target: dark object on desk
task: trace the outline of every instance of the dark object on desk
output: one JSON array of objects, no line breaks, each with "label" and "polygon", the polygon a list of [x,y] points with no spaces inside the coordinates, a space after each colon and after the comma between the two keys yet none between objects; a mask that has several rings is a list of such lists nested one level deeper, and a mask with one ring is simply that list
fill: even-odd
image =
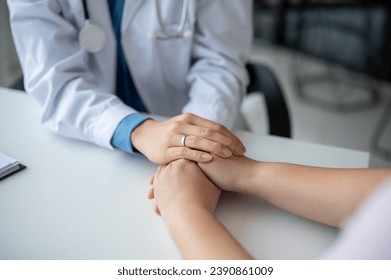
[{"label": "dark object on desk", "polygon": [[25,169],[26,167],[13,158],[5,154],[0,152],[0,181],[16,173],[21,170]]},{"label": "dark object on desk", "polygon": [[22,164],[19,163],[17,167],[18,168],[14,170],[9,173],[8,173],[4,175],[0,176],[0,181],[1,181],[9,177],[22,170],[26,169],[26,166]]}]

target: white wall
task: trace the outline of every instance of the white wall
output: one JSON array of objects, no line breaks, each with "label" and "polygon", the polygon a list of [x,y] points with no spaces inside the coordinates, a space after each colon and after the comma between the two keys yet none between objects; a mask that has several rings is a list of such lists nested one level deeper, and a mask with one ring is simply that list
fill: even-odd
[{"label": "white wall", "polygon": [[22,75],[17,56],[14,47],[11,34],[9,22],[9,17],[7,4],[5,0],[0,0],[0,87],[9,87],[19,79]]}]

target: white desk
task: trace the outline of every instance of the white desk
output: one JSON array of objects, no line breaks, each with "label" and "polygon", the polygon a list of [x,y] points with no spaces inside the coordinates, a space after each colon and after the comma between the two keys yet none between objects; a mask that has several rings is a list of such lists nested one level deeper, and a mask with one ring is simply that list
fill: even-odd
[{"label": "white desk", "polygon": [[[54,135],[39,124],[39,108],[30,96],[0,88],[0,150],[26,164],[27,169],[0,182],[0,259],[175,259],[180,257],[168,235],[160,218],[153,213],[153,202],[146,198],[149,187],[149,179],[158,167],[142,157],[131,156],[119,151],[110,151],[88,144]],[[254,257],[261,259],[314,259],[333,242],[337,233],[335,229],[294,216],[253,198],[232,194],[223,194],[217,210],[217,215]],[[347,167],[367,167],[369,157],[367,153],[300,142],[281,138],[243,133],[237,133],[247,147],[249,156],[259,160],[292,162],[320,166]]]}]

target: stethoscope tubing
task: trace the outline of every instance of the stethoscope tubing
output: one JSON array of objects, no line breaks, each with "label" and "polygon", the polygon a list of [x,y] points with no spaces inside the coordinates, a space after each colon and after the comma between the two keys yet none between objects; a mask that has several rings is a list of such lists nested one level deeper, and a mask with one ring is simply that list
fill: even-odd
[{"label": "stethoscope tubing", "polygon": [[82,0],[84,15],[86,21],[89,21],[90,17],[89,12],[88,5],[86,0]]},{"label": "stethoscope tubing", "polygon": [[[87,0],[82,0],[83,9],[85,20],[85,26],[80,30],[79,35],[79,41],[83,48],[92,53],[100,51],[105,45],[106,37],[103,29],[97,25],[90,23],[90,17]],[[179,24],[176,32],[170,34],[165,28],[162,18],[159,5],[158,0],[154,0],[155,9],[159,27],[161,34],[151,33],[150,38],[154,40],[167,40],[183,38],[188,38],[192,37],[192,31],[185,32],[185,26],[188,14],[189,0],[183,0],[180,23]],[[94,46],[95,40],[99,44]]]},{"label": "stethoscope tubing", "polygon": [[[189,0],[183,0],[182,8],[181,17],[180,23],[176,32],[177,33],[171,34],[167,33],[164,26],[160,11],[158,0],[154,0],[155,5],[155,9],[159,25],[160,31],[167,37],[164,39],[176,38],[183,37],[184,33],[185,25],[187,17]],[[158,36],[163,38],[165,37],[163,36]]]}]

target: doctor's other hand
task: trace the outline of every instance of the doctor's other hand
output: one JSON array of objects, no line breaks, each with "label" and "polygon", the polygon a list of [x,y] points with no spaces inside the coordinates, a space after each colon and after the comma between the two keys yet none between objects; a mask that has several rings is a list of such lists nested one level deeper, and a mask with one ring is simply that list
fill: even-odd
[{"label": "doctor's other hand", "polygon": [[131,140],[134,147],[143,154],[151,161],[158,164],[165,164],[178,159],[186,159],[198,162],[209,162],[212,158],[211,154],[217,155],[223,158],[228,158],[232,155],[242,155],[245,151],[245,147],[237,137],[222,125],[216,122],[205,119],[190,113],[186,113],[164,121],[147,120],[135,129],[131,135]]},{"label": "doctor's other hand", "polygon": [[150,199],[155,199],[155,212],[162,215],[164,221],[168,226],[171,222],[175,223],[177,216],[193,210],[205,210],[211,213],[214,212],[221,190],[212,182],[208,179],[195,162],[187,160],[181,159],[160,167],[151,181],[153,188],[148,195]]}]

